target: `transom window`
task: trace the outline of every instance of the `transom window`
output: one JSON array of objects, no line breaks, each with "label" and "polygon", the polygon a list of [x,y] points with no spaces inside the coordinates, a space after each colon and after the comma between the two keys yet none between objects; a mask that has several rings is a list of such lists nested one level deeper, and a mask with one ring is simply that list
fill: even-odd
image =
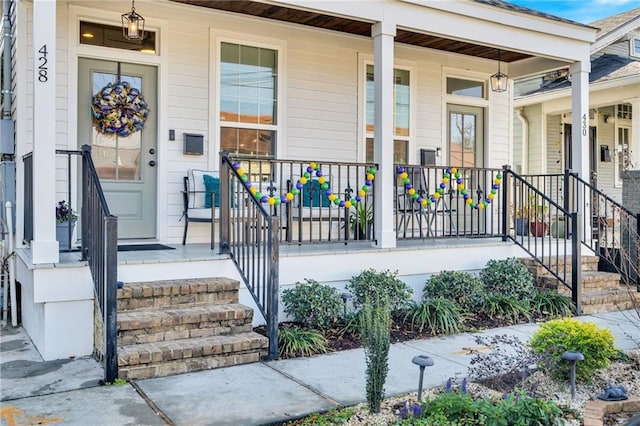
[{"label": "transom window", "polygon": [[618,104],[616,110],[617,108],[617,118],[622,119],[627,119],[631,120],[632,118],[632,105],[630,104]]},{"label": "transom window", "polygon": [[278,54],[276,50],[230,43],[222,43],[220,61],[220,139],[221,149],[231,153],[256,156],[274,156],[276,143],[277,107],[277,68]]},{"label": "transom window", "polygon": [[151,54],[156,54],[156,33],[145,29],[144,40],[129,40],[124,37],[122,27],[89,22],[81,21],[80,26],[79,43],[83,44],[121,49]]},{"label": "transom window", "polygon": [[485,85],[484,82],[480,81],[469,80],[451,77],[447,77],[447,94],[454,95],[471,97],[480,98],[484,99],[485,95],[484,90]]},{"label": "transom window", "polygon": [[[408,163],[408,149],[410,133],[410,71],[405,69],[394,69],[394,115],[393,119],[394,125],[394,162],[404,164]],[[374,66],[369,64],[366,67],[366,162],[374,162],[374,95],[375,91],[374,86]]]}]

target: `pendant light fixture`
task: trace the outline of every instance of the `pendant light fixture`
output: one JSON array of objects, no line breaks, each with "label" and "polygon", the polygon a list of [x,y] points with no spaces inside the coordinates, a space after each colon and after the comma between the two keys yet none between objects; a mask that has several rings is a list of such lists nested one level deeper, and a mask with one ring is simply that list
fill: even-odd
[{"label": "pendant light fixture", "polygon": [[135,12],[135,0],[132,0],[132,7],[130,12],[125,13],[121,15],[122,23],[123,35],[126,39],[131,40],[144,40],[144,27],[145,19],[139,14]]},{"label": "pendant light fixture", "polygon": [[490,82],[492,91],[497,92],[503,92],[507,90],[508,76],[500,71],[500,50],[498,50],[498,72],[490,77]]}]

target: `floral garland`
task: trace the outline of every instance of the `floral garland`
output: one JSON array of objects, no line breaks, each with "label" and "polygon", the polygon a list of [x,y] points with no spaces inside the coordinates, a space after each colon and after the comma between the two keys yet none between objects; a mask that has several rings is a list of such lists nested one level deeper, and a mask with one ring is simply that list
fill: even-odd
[{"label": "floral garland", "polygon": [[[350,200],[343,200],[334,194],[327,183],[319,164],[314,162],[310,162],[305,171],[291,191],[281,196],[265,195],[260,192],[249,180],[239,163],[235,162],[232,165],[255,199],[263,203],[270,205],[274,205],[285,204],[293,200],[294,198],[312,178],[315,175],[321,188],[331,203],[339,207],[350,208],[355,204]],[[356,202],[361,202],[367,195],[373,183],[376,171],[375,167],[370,167],[367,172],[365,183],[360,189],[354,198]]]},{"label": "floral garland", "polygon": [[[455,167],[445,169],[443,173],[442,180],[434,193],[428,196],[421,196],[415,189],[412,184],[408,174],[403,167],[398,167],[397,172],[401,179],[403,179],[403,183],[407,192],[415,202],[423,206],[427,206],[436,202],[443,195],[448,184],[453,188],[459,190],[466,204],[471,208],[481,210],[486,208],[494,199],[500,186],[502,176],[500,173],[496,174],[492,184],[492,189],[484,200],[475,202],[465,187],[461,175]],[[453,175],[454,180],[450,179]]]},{"label": "floral garland", "polygon": [[93,96],[92,105],[92,111],[94,124],[98,131],[104,134],[126,137],[142,129],[149,114],[148,106],[139,90],[130,86],[128,82],[118,82],[117,84],[109,83]]}]

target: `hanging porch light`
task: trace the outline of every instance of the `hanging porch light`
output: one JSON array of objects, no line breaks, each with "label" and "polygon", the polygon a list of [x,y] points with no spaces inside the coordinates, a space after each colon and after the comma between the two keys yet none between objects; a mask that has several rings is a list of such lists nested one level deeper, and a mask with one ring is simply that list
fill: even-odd
[{"label": "hanging porch light", "polygon": [[503,92],[507,90],[508,76],[501,72],[500,65],[500,50],[498,50],[498,72],[494,74],[490,78],[490,82],[492,91],[497,92]]},{"label": "hanging porch light", "polygon": [[145,19],[139,14],[135,12],[135,0],[132,0],[132,7],[130,12],[125,13],[121,15],[122,23],[123,35],[126,39],[131,40],[144,40],[144,27]]}]

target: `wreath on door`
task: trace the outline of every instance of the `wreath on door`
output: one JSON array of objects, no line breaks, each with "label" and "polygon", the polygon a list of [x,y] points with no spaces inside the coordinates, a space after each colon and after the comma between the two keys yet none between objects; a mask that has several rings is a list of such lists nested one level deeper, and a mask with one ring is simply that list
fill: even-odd
[{"label": "wreath on door", "polygon": [[149,112],[148,106],[140,91],[126,82],[118,82],[117,84],[109,83],[93,96],[92,105],[92,112],[94,125],[99,132],[105,134],[126,137],[142,129],[148,116]]}]

